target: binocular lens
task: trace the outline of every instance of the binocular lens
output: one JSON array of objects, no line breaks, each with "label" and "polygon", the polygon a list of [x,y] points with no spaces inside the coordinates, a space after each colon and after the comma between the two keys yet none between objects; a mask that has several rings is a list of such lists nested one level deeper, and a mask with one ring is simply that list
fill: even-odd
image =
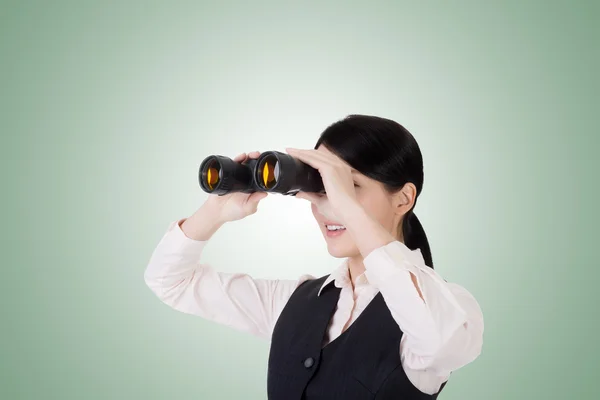
[{"label": "binocular lens", "polygon": [[203,179],[206,184],[210,190],[213,190],[220,181],[222,177],[222,172],[221,168],[220,163],[215,160],[213,160],[207,167],[204,174]]},{"label": "binocular lens", "polygon": [[265,189],[270,189],[274,187],[277,183],[279,179],[280,171],[280,164],[276,157],[272,156],[264,158],[259,166],[258,171],[262,171],[262,183]]}]

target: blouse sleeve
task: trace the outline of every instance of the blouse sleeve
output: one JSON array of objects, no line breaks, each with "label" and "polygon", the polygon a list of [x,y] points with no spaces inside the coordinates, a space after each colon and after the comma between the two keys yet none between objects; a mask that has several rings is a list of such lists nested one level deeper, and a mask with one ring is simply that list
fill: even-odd
[{"label": "blouse sleeve", "polygon": [[296,287],[311,276],[305,274],[297,280],[280,280],[258,279],[244,273],[227,273],[218,271],[210,265],[201,261],[202,252],[208,241],[197,241],[187,237],[181,229],[180,225],[185,219],[171,222],[166,232],[154,250],[145,271],[144,278],[147,285],[161,301],[174,309],[265,338],[270,338],[275,322]]},{"label": "blouse sleeve", "polygon": [[[475,298],[465,289],[459,285],[447,282],[431,268],[426,266],[419,250],[411,250],[399,241],[394,241],[371,252],[364,260],[367,279],[380,290],[393,317],[404,334],[401,341],[400,354],[404,368],[434,371],[439,376],[447,376],[453,371],[475,360],[481,354],[484,327],[482,312]],[[414,275],[423,298],[419,294],[410,275]]]}]

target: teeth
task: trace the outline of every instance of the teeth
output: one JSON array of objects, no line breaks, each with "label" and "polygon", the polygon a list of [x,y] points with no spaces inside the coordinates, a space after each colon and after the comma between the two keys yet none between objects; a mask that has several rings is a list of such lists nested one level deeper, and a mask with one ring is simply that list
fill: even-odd
[{"label": "teeth", "polygon": [[344,226],[338,225],[326,225],[326,226],[329,231],[333,231],[337,230],[346,229]]}]

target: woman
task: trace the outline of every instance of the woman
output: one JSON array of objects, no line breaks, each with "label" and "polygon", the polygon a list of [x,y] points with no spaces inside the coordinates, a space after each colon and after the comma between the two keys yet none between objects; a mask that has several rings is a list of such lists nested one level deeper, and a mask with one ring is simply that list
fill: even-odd
[{"label": "woman", "polygon": [[[246,274],[218,272],[200,260],[203,246],[224,222],[238,220],[254,213],[266,193],[212,195],[191,217],[172,222],[153,254],[145,274],[146,283],[162,301],[175,309],[271,339],[267,383],[269,400],[308,399],[435,399],[453,371],[473,361],[482,352],[483,318],[478,304],[471,294],[459,285],[447,282],[434,272],[431,253],[425,233],[413,210],[423,185],[423,163],[420,150],[413,136],[401,125],[391,120],[372,116],[352,115],[330,126],[322,133],[313,150],[285,149],[289,154],[316,168],[321,173],[326,195],[299,192],[296,197],[310,201],[313,214],[326,241],[329,254],[344,261],[331,274],[318,278],[305,275],[296,280],[274,280],[254,279]],[[243,153],[234,159],[240,162],[247,158]],[[252,152],[248,157],[257,158],[260,153]]]}]

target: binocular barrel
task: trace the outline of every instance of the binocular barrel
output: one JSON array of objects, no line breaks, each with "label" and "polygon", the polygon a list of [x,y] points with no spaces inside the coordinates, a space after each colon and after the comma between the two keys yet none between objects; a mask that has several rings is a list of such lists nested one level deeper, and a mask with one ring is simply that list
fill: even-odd
[{"label": "binocular barrel", "polygon": [[234,192],[240,192],[249,193],[259,191],[273,192],[288,195],[294,195],[299,191],[319,193],[325,193],[323,183],[318,170],[288,154],[276,151],[269,151],[261,154],[258,159],[248,159],[242,163],[236,162],[230,158],[219,155],[212,155],[205,158],[199,167],[199,182],[202,189],[208,193],[222,195]]}]

